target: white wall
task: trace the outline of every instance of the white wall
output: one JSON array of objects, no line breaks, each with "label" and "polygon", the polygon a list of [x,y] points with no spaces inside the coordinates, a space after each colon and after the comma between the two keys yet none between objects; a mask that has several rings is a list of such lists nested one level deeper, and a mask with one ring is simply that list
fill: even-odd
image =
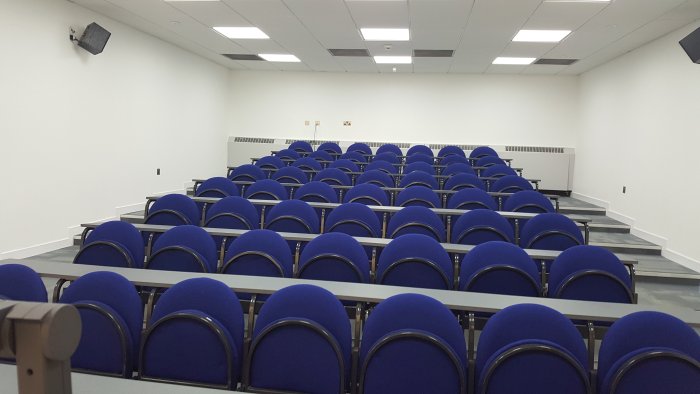
[{"label": "white wall", "polygon": [[[147,194],[182,189],[186,180],[222,172],[226,162],[226,118],[229,70],[112,20],[65,1],[51,0],[4,0],[0,14],[0,46],[3,50],[0,65],[0,134],[0,169],[2,173],[0,257],[19,257],[64,245],[79,223],[116,216],[118,207],[128,210],[144,203]],[[113,33],[102,55],[93,56],[68,41],[68,29],[71,25],[83,27],[94,20]],[[163,175],[155,176],[158,166]]]},{"label": "white wall", "polygon": [[[580,97],[581,129],[577,144],[574,190],[580,196],[590,197],[606,206],[621,219],[634,226],[635,233],[668,247],[666,255],[700,270],[700,205],[697,201],[700,190],[700,166],[697,157],[700,152],[700,135],[698,131],[700,94],[700,65],[692,64],[677,42],[699,25],[695,24],[672,33],[581,76]],[[622,186],[627,186],[627,194],[622,194]]]},{"label": "white wall", "polygon": [[[272,137],[313,139],[313,126],[304,126],[304,120],[321,120],[318,139],[479,144],[505,145],[512,144],[572,147],[575,142],[575,128],[577,120],[578,83],[576,77],[432,74],[364,74],[232,71],[230,94],[229,134],[239,136]],[[352,121],[352,127],[342,126],[344,120]]]}]

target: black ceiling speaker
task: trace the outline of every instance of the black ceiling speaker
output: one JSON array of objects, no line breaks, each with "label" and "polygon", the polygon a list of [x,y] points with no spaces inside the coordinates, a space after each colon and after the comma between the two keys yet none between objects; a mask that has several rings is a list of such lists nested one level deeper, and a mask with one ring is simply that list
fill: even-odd
[{"label": "black ceiling speaker", "polygon": [[77,41],[78,45],[94,55],[101,53],[110,37],[111,33],[96,23],[93,22],[86,27],[81,37]]},{"label": "black ceiling speaker", "polygon": [[692,61],[697,64],[700,64],[700,28],[699,28],[688,35],[679,42],[681,46],[685,51]]}]

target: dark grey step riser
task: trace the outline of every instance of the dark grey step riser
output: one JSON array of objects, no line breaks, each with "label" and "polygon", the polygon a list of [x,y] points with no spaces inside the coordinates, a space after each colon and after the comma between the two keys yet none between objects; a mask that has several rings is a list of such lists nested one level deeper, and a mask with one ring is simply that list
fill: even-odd
[{"label": "dark grey step riser", "polygon": [[614,253],[627,254],[653,255],[657,256],[661,255],[661,249],[655,249],[637,248],[633,245],[627,245],[623,246],[602,246],[606,249]]},{"label": "dark grey step riser", "polygon": [[598,210],[594,209],[588,210],[584,208],[585,209],[570,209],[566,207],[560,207],[559,213],[566,214],[586,215],[601,216],[606,216],[606,211],[604,210]]},{"label": "dark grey step riser", "polygon": [[[674,285],[695,286],[700,286],[700,277],[688,278],[672,278],[656,276],[654,273],[649,273],[642,272],[637,274],[636,278],[637,282],[637,285],[645,283],[662,284]],[[660,273],[661,276],[665,273]]]}]

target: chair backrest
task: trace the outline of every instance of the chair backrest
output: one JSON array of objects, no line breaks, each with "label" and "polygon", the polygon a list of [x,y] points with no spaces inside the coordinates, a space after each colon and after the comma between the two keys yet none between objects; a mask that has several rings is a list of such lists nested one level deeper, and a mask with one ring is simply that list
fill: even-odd
[{"label": "chair backrest", "polygon": [[465,188],[467,189],[462,189],[450,196],[448,196],[447,208],[452,209],[461,209],[466,210],[483,209],[498,210],[498,206],[494,198],[482,189],[474,188]]},{"label": "chair backrest", "polygon": [[323,161],[332,161],[334,160],[334,156],[329,153],[325,151],[320,150],[316,150],[308,155],[308,157],[312,158],[320,162]]},{"label": "chair backrest", "polygon": [[419,153],[434,157],[434,153],[433,153],[432,149],[425,145],[414,145],[408,149],[406,156],[410,156]]},{"label": "chair backrest", "polygon": [[549,297],[590,301],[625,303],[633,303],[632,282],[628,270],[613,253],[601,247],[588,245],[580,245],[569,248],[561,253],[551,265],[549,277]]},{"label": "chair backrest", "polygon": [[344,202],[348,203],[351,202],[356,202],[368,205],[373,205],[386,206],[390,205],[390,201],[386,191],[385,191],[375,184],[366,183],[364,184],[359,184],[353,187],[346,192],[344,198]]},{"label": "chair backrest", "polygon": [[348,389],[348,378],[350,374],[351,354],[351,329],[348,317],[341,303],[333,294],[322,288],[310,285],[295,285],[280,290],[271,295],[262,307],[256,320],[248,357],[249,369],[249,376],[244,379],[252,391],[263,389],[297,392],[342,393]]},{"label": "chair backrest", "polygon": [[[391,152],[385,151],[386,152],[379,153],[375,155],[372,159],[372,162],[377,161],[384,161],[388,162],[392,164],[399,164],[401,160],[399,158],[396,154]],[[392,172],[396,172],[395,168]]]},{"label": "chair backrest", "polygon": [[491,241],[476,246],[462,258],[460,269],[459,289],[463,291],[486,293],[537,297],[541,295],[541,287],[537,265],[524,250],[513,244],[501,241]]},{"label": "chair backrest", "polygon": [[293,258],[286,240],[274,231],[261,229],[247,232],[234,240],[226,251],[220,273],[228,274],[273,277],[291,277],[293,268]]},{"label": "chair backrest", "polygon": [[273,173],[272,174],[272,179],[282,183],[304,184],[309,181],[309,176],[301,168],[292,166],[288,166],[280,169]]},{"label": "chair backrest", "polygon": [[469,157],[472,158],[479,158],[485,156],[494,156],[498,157],[498,155],[496,151],[492,148],[487,146],[480,146],[471,151]]},{"label": "chair backrest", "polygon": [[254,182],[266,178],[264,171],[259,167],[250,163],[245,165],[239,166],[234,169],[229,173],[228,178],[232,181],[239,181]]},{"label": "chair backrest", "polygon": [[296,160],[300,158],[302,156],[297,151],[290,149],[282,149],[275,154],[273,155],[283,160]]},{"label": "chair backrest", "polygon": [[506,165],[499,164],[495,164],[487,168],[481,172],[481,177],[499,178],[508,175],[517,175],[517,173],[510,167]]},{"label": "chair backrest", "polygon": [[381,237],[381,224],[376,214],[370,208],[363,204],[359,203],[344,203],[331,211],[325,222],[325,232],[338,232],[347,234],[352,236],[367,237]]},{"label": "chair backrest", "polygon": [[370,163],[365,166],[365,172],[373,170],[378,170],[384,172],[388,174],[396,174],[397,170],[395,166],[391,162],[384,160],[379,160],[375,159]]},{"label": "chair backrest", "polygon": [[470,174],[476,177],[476,173],[470,165],[465,163],[458,162],[447,165],[441,173],[441,175],[448,176],[462,173],[466,174]]},{"label": "chair backrest", "polygon": [[358,164],[366,163],[368,158],[361,153],[354,151],[347,151],[342,155],[339,157],[342,159],[346,159]]},{"label": "chair backrest", "polygon": [[344,282],[368,283],[370,267],[365,249],[352,237],[339,231],[320,235],[307,244],[300,256],[298,277],[303,279],[324,280]]},{"label": "chair backrest", "polygon": [[431,155],[426,154],[422,153],[415,153],[411,155],[409,155],[406,159],[406,164],[410,164],[421,163],[427,164],[431,166],[431,168],[434,163],[434,157]]},{"label": "chair backrest", "polygon": [[195,192],[195,196],[202,197],[208,197],[221,198],[229,196],[239,196],[239,191],[237,186],[232,181],[225,177],[212,177],[201,183]]},{"label": "chair backrest", "polygon": [[[209,208],[205,218],[204,227],[217,228],[251,230],[260,228],[260,218],[256,207],[246,198],[232,196],[223,198]],[[217,236],[213,236],[218,250],[221,246],[224,237]],[[230,245],[231,239],[227,239],[227,246]]]},{"label": "chair backrest", "polygon": [[314,171],[319,171],[322,169],[322,165],[318,161],[313,158],[309,157],[303,157],[298,159],[291,163],[291,166],[297,167],[303,170]]},{"label": "chair backrest", "polygon": [[298,140],[300,141],[296,141],[292,142],[289,146],[289,149],[293,150],[300,153],[309,153],[313,152],[312,144],[311,146],[310,142]]},{"label": "chair backrest", "polygon": [[476,245],[491,241],[497,241],[514,242],[514,237],[513,230],[509,222],[498,213],[491,210],[481,209],[469,211],[460,216],[454,225],[451,233],[452,243],[471,245]]},{"label": "chair backrest", "polygon": [[402,150],[396,145],[394,144],[384,144],[377,148],[376,155],[382,154],[386,152],[390,152],[394,154],[396,156],[402,156],[403,154]]},{"label": "chair backrest", "polygon": [[316,174],[313,178],[313,180],[322,182],[327,183],[330,185],[347,186],[351,186],[352,182],[350,178],[345,172],[338,168],[326,168]]},{"label": "chair backrest", "polygon": [[497,180],[491,184],[490,191],[494,192],[505,193],[515,193],[520,191],[529,190],[533,190],[532,184],[526,179],[520,176],[516,175],[506,175]]},{"label": "chair backrest", "polygon": [[159,270],[213,273],[217,271],[217,251],[215,241],[204,229],[192,225],[176,226],[165,232],[155,241],[151,255],[146,263],[145,268]]},{"label": "chair backrest", "polygon": [[278,232],[307,233],[318,233],[320,229],[318,217],[314,209],[306,202],[299,200],[285,200],[274,206],[267,215],[264,228]]},{"label": "chair backrest", "polygon": [[353,161],[348,159],[341,156],[341,158],[329,164],[328,168],[336,168],[341,170],[346,173],[351,172],[360,172],[358,165]]},{"label": "chair backrest", "polygon": [[484,156],[480,158],[476,161],[475,165],[479,167],[489,167],[493,165],[499,164],[502,165],[506,165],[505,161],[496,156]]},{"label": "chair backrest", "polygon": [[393,215],[389,221],[386,234],[387,238],[396,238],[402,235],[409,234],[422,234],[431,237],[439,242],[446,242],[446,236],[445,225],[437,214],[428,208],[421,206],[409,206],[402,209]]},{"label": "chair backrest", "polygon": [[420,234],[406,234],[391,241],[384,249],[379,258],[377,269],[377,283],[389,285],[425,288],[444,289],[451,289],[453,285],[453,271],[451,258],[439,242],[428,236]]},{"label": "chair backrest", "polygon": [[645,311],[630,314],[616,321],[608,330],[601,344],[598,360],[598,393],[604,394],[615,393],[619,394],[646,393],[687,393],[696,392],[700,382],[700,336],[690,327],[680,320],[670,315],[659,312]]},{"label": "chair backrest", "polygon": [[80,250],[74,258],[73,263],[80,264],[98,265],[115,267],[142,268],[144,261],[144,246],[141,233],[130,223],[119,221],[111,221],[99,225],[88,234]]},{"label": "chair backrest", "polygon": [[357,142],[352,144],[348,147],[346,151],[349,152],[358,152],[362,154],[371,155],[372,153],[371,147],[367,144],[365,143]]},{"label": "chair backrest", "polygon": [[468,387],[466,346],[463,331],[453,313],[441,303],[427,296],[407,293],[390,297],[378,304],[370,314],[364,327],[360,352],[360,393],[465,393]]},{"label": "chair backrest", "polygon": [[148,328],[143,336],[139,361],[139,378],[143,380],[155,380],[193,383],[222,388],[233,389],[238,381],[243,363],[242,357],[244,324],[243,310],[235,293],[223,283],[207,278],[192,278],[178,283],[164,292],[156,303]]},{"label": "chair backrest", "polygon": [[510,392],[563,393],[589,393],[588,365],[586,348],[579,332],[570,320],[558,312],[545,306],[530,304],[518,304],[503,309],[490,318],[483,329],[479,340],[475,371],[477,392],[501,393]]},{"label": "chair backrest", "polygon": [[200,221],[200,211],[196,203],[188,196],[181,194],[169,194],[161,197],[152,204],[147,212],[145,219],[145,224],[170,225],[174,226],[181,225],[199,225]]},{"label": "chair backrest", "polygon": [[257,181],[245,189],[244,197],[248,199],[273,200],[284,200],[288,199],[288,191],[278,182],[271,179],[265,179]]},{"label": "chair backrest", "polygon": [[305,184],[300,187],[294,192],[293,197],[296,199],[309,202],[338,203],[338,196],[336,190],[326,183],[318,181],[312,181]]},{"label": "chair backrest", "polygon": [[264,156],[255,161],[255,166],[256,166],[263,170],[270,170],[282,168],[286,166],[284,162],[280,157],[274,156]]},{"label": "chair backrest", "polygon": [[374,170],[367,170],[356,179],[356,184],[371,183],[381,187],[395,187],[395,179],[387,173],[381,170],[376,169]]},{"label": "chair backrest", "polygon": [[438,188],[438,183],[434,176],[429,173],[423,171],[417,170],[404,175],[401,179],[399,183],[399,187],[406,188],[412,186],[423,186],[434,190]]},{"label": "chair backrest", "polygon": [[5,264],[0,266],[0,299],[8,300],[34,302],[47,302],[48,298],[46,288],[40,276],[32,269],[20,264]]},{"label": "chair backrest", "polygon": [[464,156],[454,155],[447,155],[449,156],[441,157],[439,164],[446,166],[457,163],[466,164],[470,165],[470,161]]},{"label": "chair backrest", "polygon": [[585,244],[581,231],[573,221],[566,216],[556,213],[542,213],[529,220],[523,227],[520,236],[520,244],[522,248],[552,250],[558,250],[563,251],[573,246]]},{"label": "chair backrest", "polygon": [[456,155],[462,157],[466,157],[466,154],[463,149],[457,146],[453,145],[447,145],[440,149],[437,156],[441,158],[443,158],[452,155]]},{"label": "chair backrest", "polygon": [[449,190],[459,190],[467,188],[478,188],[482,190],[486,191],[486,185],[480,178],[475,175],[466,173],[460,173],[452,175],[448,178],[444,185],[444,189]]},{"label": "chair backrest", "polygon": [[324,151],[329,153],[342,154],[342,150],[338,143],[332,142],[324,142],[318,146],[317,151]]},{"label": "chair backrest", "polygon": [[418,185],[414,185],[406,188],[398,193],[396,198],[395,205],[404,207],[413,206],[420,206],[434,208],[439,208],[442,206],[442,202],[438,194],[428,187]]},{"label": "chair backrest", "polygon": [[[414,161],[411,163],[406,165],[403,172],[407,174],[416,171],[422,171],[434,175],[436,174],[435,167],[431,164],[427,163],[423,161]],[[417,154],[413,156],[408,157],[411,158],[419,156],[423,156],[429,159],[433,159],[424,155]]]},{"label": "chair backrest", "polygon": [[143,321],[143,306],[139,295],[134,285],[121,275],[110,272],[92,272],[80,277],[64,290],[59,302],[74,305],[78,310],[81,318],[82,332],[78,347],[71,357],[71,367],[76,369],[130,378],[132,374],[134,363],[137,359]]},{"label": "chair backrest", "polygon": [[517,191],[504,202],[503,207],[503,211],[534,213],[538,213],[555,212],[555,209],[550,199],[538,191],[530,190]]}]

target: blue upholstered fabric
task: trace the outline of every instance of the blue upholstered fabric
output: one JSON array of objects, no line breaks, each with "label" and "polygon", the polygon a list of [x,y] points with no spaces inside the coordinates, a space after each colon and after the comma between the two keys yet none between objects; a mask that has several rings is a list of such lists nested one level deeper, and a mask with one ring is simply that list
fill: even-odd
[{"label": "blue upholstered fabric", "polygon": [[342,150],[340,146],[336,143],[332,142],[325,142],[318,146],[317,151],[325,151],[330,153],[334,153],[341,154]]},{"label": "blue upholstered fabric", "polygon": [[[411,155],[406,158],[406,164],[411,164],[422,163],[430,165],[431,166],[431,168],[434,163],[434,157],[431,155],[429,155],[421,153],[416,153]],[[411,171],[407,171],[405,172],[409,172]]]},{"label": "blue upholstered fabric", "polygon": [[486,185],[480,178],[473,174],[463,173],[450,176],[445,183],[443,188],[446,190],[458,190],[466,188],[478,188],[486,191]]},{"label": "blue upholstered fabric", "polygon": [[313,179],[315,181],[320,181],[331,185],[350,186],[352,182],[349,176],[342,170],[338,168],[326,168],[316,174]]},{"label": "blue upholstered fabric", "polygon": [[[528,392],[545,393],[586,393],[587,371],[588,367],[587,352],[580,334],[571,321],[555,310],[535,304],[518,304],[506,308],[497,313],[488,320],[480,336],[476,362],[477,392],[502,393]],[[548,352],[531,350],[514,354],[495,365],[499,357],[516,346],[541,345],[550,347],[569,357],[573,363],[566,363],[564,359]],[[490,375],[490,384],[484,388],[485,379],[489,369],[493,369]],[[583,377],[578,374],[576,367],[583,370]]]},{"label": "blue upholstered fabric", "polygon": [[339,157],[342,159],[346,159],[351,161],[355,163],[366,163],[368,158],[359,152],[347,151],[342,155]]},{"label": "blue upholstered fabric", "polygon": [[481,174],[482,177],[490,177],[499,178],[508,175],[517,175],[517,173],[510,167],[506,165],[495,164],[482,171]]},{"label": "blue upholstered fabric", "polygon": [[[466,386],[467,364],[466,345],[462,329],[452,312],[439,302],[427,296],[407,293],[390,297],[379,304],[369,316],[365,325],[360,350],[360,368],[364,369],[363,390],[366,394],[383,393],[397,394],[410,393],[460,393],[460,374]],[[425,339],[433,338],[439,345]],[[410,334],[399,337],[401,333]]]},{"label": "blue upholstered fabric", "polygon": [[171,225],[180,225],[184,224],[199,225],[200,221],[200,211],[194,201],[188,196],[181,194],[169,194],[159,198],[151,205],[145,220],[146,224]]},{"label": "blue upholstered fabric", "polygon": [[500,241],[513,242],[514,238],[513,230],[508,221],[495,211],[483,209],[478,210],[473,210],[465,213],[458,219],[454,225],[451,233],[452,243],[471,245],[476,245],[491,241]]},{"label": "blue upholstered fabric", "polygon": [[313,158],[309,157],[303,157],[296,160],[290,165],[296,167],[297,167],[303,170],[321,171],[322,165],[318,161]]},{"label": "blue upholstered fabric", "polygon": [[254,182],[266,178],[264,171],[259,167],[255,165],[251,164],[245,164],[247,165],[238,166],[230,173],[228,178],[233,181],[243,181]]},{"label": "blue upholstered fabric", "polygon": [[[549,277],[549,297],[604,302],[632,303],[631,294],[632,283],[628,270],[612,252],[600,247],[588,245],[580,245],[569,248],[561,253],[551,265]],[[615,277],[612,278],[599,274],[605,273]]]},{"label": "blue upholstered fabric", "polygon": [[123,221],[112,221],[101,224],[89,233],[84,242],[79,253],[75,257],[73,262],[77,264],[85,264],[118,267],[125,267],[142,268],[144,260],[144,246],[141,233],[131,224]]},{"label": "blue upholstered fabric", "polygon": [[311,153],[310,153],[308,157],[312,158],[320,162],[323,161],[332,161],[334,160],[334,156],[333,156],[329,153],[325,151],[319,150],[318,150]]},{"label": "blue upholstered fabric", "polygon": [[423,234],[431,237],[440,242],[446,242],[446,237],[445,226],[443,222],[437,214],[428,208],[421,206],[408,206],[397,212],[390,218],[387,229],[387,238],[396,238],[405,234]]},{"label": "blue upholstered fabric", "polygon": [[343,158],[341,158],[329,164],[328,168],[336,168],[341,170],[346,173],[351,172],[360,172],[359,166],[351,160]]},{"label": "blue upholstered fabric", "polygon": [[338,198],[337,193],[331,186],[326,183],[318,181],[312,181],[303,185],[294,191],[293,198],[308,202],[338,203]]},{"label": "blue upholstered fabric", "polygon": [[288,198],[288,194],[285,188],[278,182],[271,179],[265,179],[257,181],[245,189],[244,197],[248,199],[273,200],[285,200]]},{"label": "blue upholstered fabric", "polygon": [[382,252],[379,259],[377,269],[377,283],[389,285],[441,289],[451,289],[453,282],[453,271],[451,258],[438,241],[428,236],[420,234],[406,234],[391,241]]},{"label": "blue upholstered fabric", "polygon": [[575,223],[566,216],[556,213],[542,213],[529,220],[523,227],[520,236],[520,244],[523,248],[553,250],[565,250],[573,246],[584,244],[584,239],[582,234]]},{"label": "blue upholstered fabric", "polygon": [[[295,285],[280,290],[273,294],[261,308],[254,329],[251,350],[250,381],[252,387],[311,393],[332,393],[341,391],[341,377],[343,377],[345,384],[342,390],[346,389],[350,371],[351,341],[351,329],[348,317],[340,301],[331,293],[324,289],[309,285]],[[320,330],[327,332],[329,337],[319,335]]]},{"label": "blue upholstered fabric", "polygon": [[320,224],[315,210],[306,202],[299,200],[284,200],[270,209],[266,217],[265,228],[278,232],[309,233],[318,233],[320,229]]},{"label": "blue upholstered fabric", "polygon": [[270,230],[258,229],[247,232],[234,240],[225,253],[222,273],[229,274],[272,277],[291,277],[293,268],[293,256],[286,241],[278,234]]},{"label": "blue upholstered fabric", "polygon": [[390,201],[386,191],[382,190],[379,186],[372,184],[367,183],[363,184],[359,184],[353,187],[346,192],[344,198],[344,202],[356,202],[368,205],[378,205],[385,206],[390,205]]},{"label": "blue upholstered fabric", "polygon": [[[404,169],[404,174],[408,174],[415,171],[422,171],[434,175],[436,174],[435,167],[431,164],[427,163],[423,161],[414,161],[411,163],[406,165]],[[429,157],[422,155],[413,155],[415,156],[410,156],[410,158],[418,156],[423,156],[429,159],[433,159]]]},{"label": "blue upholstered fabric", "polygon": [[469,165],[471,163],[470,162],[467,158],[463,156],[454,155],[450,155],[441,158],[439,164],[442,165],[447,166],[451,164],[462,163],[460,164],[465,164]]},{"label": "blue upholstered fabric", "polygon": [[407,188],[399,192],[396,198],[395,205],[404,207],[413,206],[421,206],[435,208],[440,208],[442,205],[439,195],[429,188],[424,186],[414,185]]},{"label": "blue upholstered fabric", "polygon": [[555,209],[550,199],[538,191],[530,190],[522,190],[524,191],[519,191],[508,197],[508,199],[504,202],[503,207],[504,211],[518,212],[535,213],[555,212]]},{"label": "blue upholstered fabric", "polygon": [[375,160],[365,166],[365,172],[374,170],[378,170],[384,172],[388,174],[396,174],[397,170],[395,166],[391,162],[384,160],[376,160]]},{"label": "blue upholstered fabric", "polygon": [[302,156],[297,151],[290,149],[282,149],[275,154],[273,155],[283,160],[296,160],[300,158]]},{"label": "blue upholstered fabric", "polygon": [[605,335],[600,348],[598,360],[598,393],[605,394],[611,393],[612,384],[616,375],[624,364],[634,358],[658,352],[668,352],[682,355],[696,362],[696,366],[667,357],[656,357],[637,363],[622,376],[615,392],[621,394],[683,393],[696,393],[700,385],[700,369],[697,365],[700,361],[700,336],[690,327],[680,320],[670,315],[658,312],[635,312],[620,319],[612,325]]},{"label": "blue upholstered fabric", "polygon": [[[92,304],[116,318],[114,322],[105,314],[98,313],[88,308],[79,308],[82,325],[82,333],[79,345],[71,359],[71,366],[78,368],[107,373],[123,373],[123,364],[127,364],[126,375],[130,377],[134,362],[137,358],[143,319],[143,306],[139,295],[134,285],[121,275],[110,272],[93,272],[80,277],[64,290],[58,302],[72,304]],[[125,348],[127,352],[124,359],[120,329],[124,334]]]},{"label": "blue upholstered fabric", "polygon": [[475,162],[475,166],[480,167],[489,167],[493,165],[499,164],[500,165],[506,165],[505,161],[496,156],[484,156],[480,158]]},{"label": "blue upholstered fabric", "polygon": [[[223,283],[207,278],[194,278],[180,282],[164,292],[156,304],[151,319],[151,328],[144,340],[142,351],[142,374],[148,377],[179,380],[207,384],[225,384],[228,371],[228,363],[232,361],[234,382],[238,380],[242,364],[242,356],[244,325],[243,311],[235,293]],[[189,319],[181,315],[186,315],[210,320],[211,325],[222,331],[224,343],[218,334],[199,320]],[[226,349],[230,353],[231,359],[227,358]]]},{"label": "blue upholstered fabric", "polygon": [[506,175],[495,181],[491,185],[490,191],[494,192],[507,193],[514,193],[525,190],[533,190],[532,184],[526,179],[520,176],[516,175]]},{"label": "blue upholstered fabric", "polygon": [[465,174],[470,174],[476,177],[476,173],[470,165],[465,163],[453,163],[446,166],[440,174],[446,176],[464,173]]},{"label": "blue upholstered fabric", "polygon": [[[204,227],[249,230],[260,228],[260,218],[256,207],[248,200],[241,197],[232,196],[223,198],[209,208],[206,215]],[[213,236],[217,249],[220,249],[223,237],[217,236]],[[231,239],[227,239],[227,245],[230,245]]]},{"label": "blue upholstered fabric", "polygon": [[476,246],[467,254],[463,257],[460,268],[460,281],[459,286],[460,290],[474,292],[538,297],[540,293],[540,281],[537,265],[524,250],[511,243],[500,241],[491,241]]},{"label": "blue upholstered fabric", "polygon": [[282,159],[276,156],[265,156],[260,158],[255,162],[255,166],[256,166],[262,169],[278,169],[287,166]]},{"label": "blue upholstered fabric", "polygon": [[456,155],[462,157],[466,157],[466,154],[463,149],[457,146],[453,145],[447,145],[440,149],[437,156],[443,158],[452,155]]},{"label": "blue upholstered fabric", "polygon": [[469,157],[472,158],[477,158],[485,156],[494,156],[498,157],[498,155],[496,151],[492,148],[487,146],[480,146],[471,151]]},{"label": "blue upholstered fabric", "polygon": [[295,151],[302,153],[309,153],[313,151],[311,144],[305,141],[295,141],[290,144],[288,148]]},{"label": "blue upholstered fabric", "polygon": [[394,178],[384,171],[375,169],[376,170],[368,170],[366,171],[356,179],[356,184],[371,183],[375,184],[381,187],[394,187],[395,183]]},{"label": "blue upholstered fabric", "polygon": [[299,277],[304,279],[325,280],[341,282],[369,282],[369,261],[365,250],[352,236],[339,232],[332,232],[320,235],[307,244],[300,256],[299,267]]},{"label": "blue upholstered fabric", "polygon": [[400,160],[398,156],[400,156],[403,154],[397,154],[392,152],[384,151],[386,152],[379,153],[375,155],[372,159],[373,163],[375,161],[386,161],[392,164],[396,164],[400,163]]},{"label": "blue upholstered fabric", "polygon": [[280,169],[273,173],[272,174],[272,179],[277,181],[281,183],[286,183],[303,184],[307,183],[309,179],[309,175],[302,170],[301,168],[292,166],[288,166]]},{"label": "blue upholstered fabric", "polygon": [[238,187],[227,178],[225,177],[213,177],[202,182],[197,189],[195,195],[199,197],[210,197],[221,198],[229,196],[238,196],[239,192]]},{"label": "blue upholstered fabric", "polygon": [[30,268],[19,264],[5,264],[0,266],[0,295],[2,299],[18,301],[37,302],[48,302],[46,287],[38,274]]},{"label": "blue upholstered fabric", "polygon": [[483,190],[476,188],[469,188],[460,190],[456,193],[448,197],[447,209],[461,209],[466,210],[483,209],[498,210],[498,205],[493,197]]},{"label": "blue upholstered fabric", "polygon": [[348,147],[346,151],[349,152],[358,152],[362,154],[371,155],[372,151],[370,146],[364,143],[358,142],[352,144]]},{"label": "blue upholstered fabric", "polygon": [[417,170],[406,174],[400,179],[399,187],[405,188],[416,185],[423,186],[427,187],[431,189],[438,189],[438,183],[434,176],[429,173],[422,171]]},{"label": "blue upholstered fabric", "polygon": [[[215,241],[206,231],[199,227],[191,225],[184,225],[172,228],[161,235],[154,243],[152,253],[146,267],[150,269],[189,272],[217,272],[217,251]],[[200,260],[204,265],[202,267]]]},{"label": "blue upholstered fabric", "polygon": [[411,156],[415,154],[424,154],[429,156],[434,157],[434,154],[432,150],[428,146],[424,145],[414,145],[408,149],[406,156]]},{"label": "blue upholstered fabric", "polygon": [[376,214],[370,208],[363,204],[359,203],[344,203],[331,211],[328,215],[325,222],[325,232],[341,232],[352,236],[369,237],[381,237],[381,224]]},{"label": "blue upholstered fabric", "polygon": [[377,148],[376,155],[378,155],[386,152],[390,152],[392,153],[396,156],[402,156],[403,154],[402,150],[396,145],[394,144],[384,144]]}]

